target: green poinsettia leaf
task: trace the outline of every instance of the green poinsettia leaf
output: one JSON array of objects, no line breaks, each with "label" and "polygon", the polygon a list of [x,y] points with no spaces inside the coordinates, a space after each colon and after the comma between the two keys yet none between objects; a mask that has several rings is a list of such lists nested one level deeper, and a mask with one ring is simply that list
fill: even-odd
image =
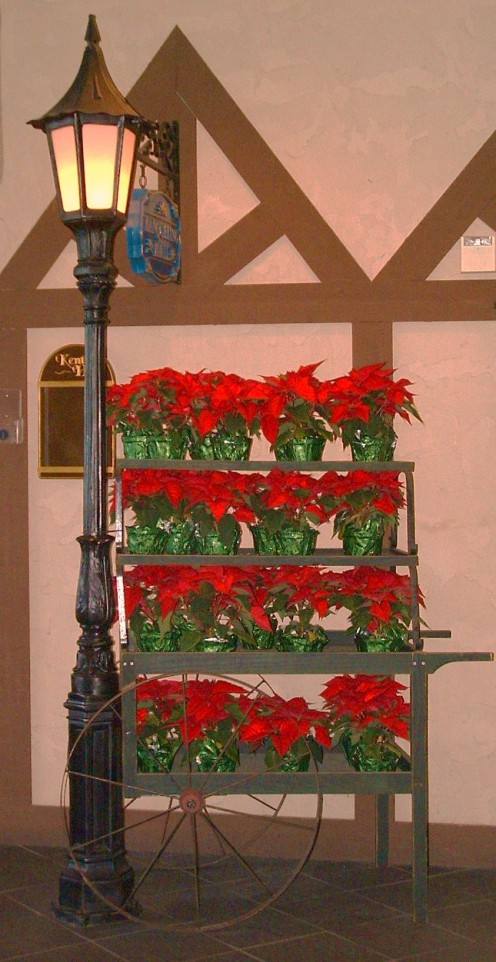
[{"label": "green poinsettia leaf", "polygon": [[226,548],[230,546],[233,540],[236,536],[237,528],[237,522],[231,514],[224,514],[218,523],[218,530],[221,541]]}]

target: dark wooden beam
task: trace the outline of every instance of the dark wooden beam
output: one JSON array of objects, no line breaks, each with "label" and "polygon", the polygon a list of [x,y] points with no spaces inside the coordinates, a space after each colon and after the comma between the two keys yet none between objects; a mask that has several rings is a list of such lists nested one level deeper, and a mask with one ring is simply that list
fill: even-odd
[{"label": "dark wooden beam", "polygon": [[[324,284],[228,285],[212,290],[173,284],[157,287],[117,288],[112,298],[111,321],[115,326],[220,324],[349,323],[357,326],[356,338],[369,325],[383,325],[408,322],[454,322],[470,320],[479,321],[496,319],[496,282],[480,280],[401,283],[378,289],[372,283],[360,295],[354,287],[337,292],[335,286]],[[0,311],[5,323],[13,328],[78,326],[81,322],[81,306],[77,289],[28,291],[20,290],[0,291]]]}]

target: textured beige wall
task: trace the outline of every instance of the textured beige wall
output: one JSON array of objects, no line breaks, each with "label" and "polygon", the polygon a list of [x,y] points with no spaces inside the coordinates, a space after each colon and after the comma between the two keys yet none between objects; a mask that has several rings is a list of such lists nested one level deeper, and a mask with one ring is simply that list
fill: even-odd
[{"label": "textured beige wall", "polygon": [[[125,91],[134,83],[172,28],[178,24],[264,138],[370,276],[375,274],[495,128],[496,70],[493,47],[496,8],[492,0],[401,0],[336,2],[328,0],[174,0],[168,3],[97,0],[92,7],[100,26],[106,58],[115,81]],[[471,323],[446,328],[442,324],[397,326],[395,337],[395,364],[415,381],[425,425],[402,433],[399,456],[416,459],[420,579],[428,601],[427,619],[432,626],[452,627],[454,647],[489,648],[494,647],[494,490],[495,416],[493,386],[495,325]],[[52,105],[68,87],[79,64],[88,8],[79,0],[1,0],[2,156],[0,266],[9,258],[53,194],[44,138],[23,124]],[[39,481],[35,475],[36,409],[32,392],[28,433],[31,461],[30,507],[33,698],[34,798],[37,803],[56,803],[65,746],[64,700],[77,631],[73,613],[78,551],[74,539],[80,530],[80,484],[76,481]],[[432,679],[431,740],[431,810],[435,821],[480,824],[495,823],[494,667],[472,666],[446,668]],[[111,331],[118,378],[162,355],[165,362],[260,370],[259,351],[266,371],[328,356],[332,374],[349,367],[349,330],[279,329],[275,331],[174,329],[160,332],[160,353],[150,342],[151,334]],[[254,202],[232,171],[230,180],[216,174],[215,149],[201,131],[200,238],[204,246]],[[284,244],[250,269],[260,282],[289,279],[297,264]],[[33,390],[42,359],[60,343],[54,330],[30,332],[30,379]],[[55,285],[71,283],[67,260],[49,280]]]}]

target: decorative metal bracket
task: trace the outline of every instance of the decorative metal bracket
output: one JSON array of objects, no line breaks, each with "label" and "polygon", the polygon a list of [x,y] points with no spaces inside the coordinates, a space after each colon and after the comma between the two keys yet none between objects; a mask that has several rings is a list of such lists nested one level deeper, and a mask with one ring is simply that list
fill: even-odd
[{"label": "decorative metal bracket", "polygon": [[179,127],[177,121],[152,122],[147,120],[138,153],[138,162],[159,173],[164,180],[161,184],[159,180],[159,187],[179,208]]}]

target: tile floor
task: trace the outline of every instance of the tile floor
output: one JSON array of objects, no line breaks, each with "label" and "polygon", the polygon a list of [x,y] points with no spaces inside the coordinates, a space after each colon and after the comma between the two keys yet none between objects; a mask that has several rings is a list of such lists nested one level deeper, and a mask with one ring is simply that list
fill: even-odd
[{"label": "tile floor", "polygon": [[[183,896],[192,875],[177,865],[170,874],[163,900],[169,914],[159,927],[148,921],[121,921],[84,928],[57,921],[50,906],[56,896],[59,873],[65,862],[64,853],[49,848],[0,847],[0,961],[52,962],[208,962],[397,962],[494,962],[496,955],[496,870],[432,869],[430,880],[430,916],[427,925],[415,925],[410,915],[411,875],[407,868],[376,869],[363,864],[310,861],[278,900],[260,912],[229,927],[198,932],[167,928],[168,917],[181,918],[185,903]],[[233,869],[226,871],[236,917],[250,909],[250,884],[240,884]],[[220,903],[219,885],[206,875],[205,913],[217,911]],[[266,859],[262,867],[277,884],[281,863]],[[160,881],[150,886],[152,909],[160,903]]]}]

